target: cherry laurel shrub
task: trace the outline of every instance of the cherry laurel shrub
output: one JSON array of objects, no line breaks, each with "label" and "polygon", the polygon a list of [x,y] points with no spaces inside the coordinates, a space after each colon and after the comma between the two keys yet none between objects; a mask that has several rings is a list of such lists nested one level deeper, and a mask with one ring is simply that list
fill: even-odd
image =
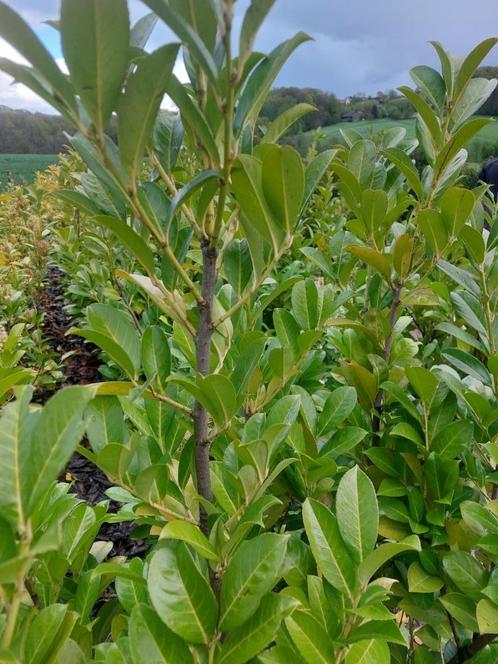
[{"label": "cherry laurel shrub", "polygon": [[[343,133],[346,144],[303,160],[293,148],[277,144],[284,131],[312,108],[304,103],[287,110],[261,132],[257,117],[272,85],[289,56],[308,37],[300,32],[266,55],[253,50],[255,38],[275,0],[252,0],[235,35],[234,0],[143,0],[151,12],[130,29],[127,0],[62,0],[59,29],[68,77],[16,12],[0,1],[0,33],[30,64],[0,60],[0,68],[38,94],[75,127],[70,143],[86,166],[77,186],[58,192],[59,198],[123,249],[115,279],[140,291],[157,315],[137,320],[127,303],[94,302],[72,331],[103,349],[115,380],[61,390],[42,408],[31,404],[32,387],[17,387],[0,420],[0,505],[1,661],[202,664],[356,663],[497,661],[498,620],[497,352],[498,224],[485,186],[467,190],[459,183],[468,143],[489,120],[474,116],[497,84],[473,75],[497,40],[484,40],[465,59],[454,59],[436,42],[442,73],[424,65],[411,71],[416,88],[401,88],[417,115],[417,140],[406,141],[404,129],[393,129],[366,140],[352,128]],[[89,446],[77,448],[103,470],[114,485],[108,496],[122,505],[118,514],[109,514],[107,502],[89,508],[56,479],[86,432]],[[108,558],[110,545],[94,540],[103,521],[130,520],[150,546],[144,559]],[[178,40],[148,53],[146,44],[157,21],[165,23]],[[184,86],[172,71],[181,48],[190,81]],[[410,156],[418,145],[425,158],[422,172]],[[166,93],[179,112],[160,110]],[[320,201],[327,200],[341,215],[330,215]],[[106,132],[113,117],[117,142]]]}]

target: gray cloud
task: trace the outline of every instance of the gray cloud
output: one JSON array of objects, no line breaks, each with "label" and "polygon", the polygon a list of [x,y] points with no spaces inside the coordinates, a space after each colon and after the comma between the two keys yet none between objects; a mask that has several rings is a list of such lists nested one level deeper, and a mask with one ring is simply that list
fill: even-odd
[{"label": "gray cloud", "polygon": [[[359,91],[369,93],[395,87],[408,81],[408,69],[420,63],[435,64],[437,61],[427,41],[437,39],[453,52],[460,54],[467,52],[479,41],[498,32],[498,0],[367,0],[278,0],[262,30],[256,46],[265,52],[300,29],[309,33],[315,40],[300,47],[292,57],[277,83],[281,85],[312,86],[332,91],[342,97]],[[9,4],[22,14],[34,27],[39,27],[44,19],[57,17],[60,0],[6,0]],[[138,0],[130,0],[130,7],[133,20],[149,10]],[[250,0],[238,0],[236,27],[240,25],[241,17]],[[169,36],[164,28],[155,32],[151,45],[156,45]],[[498,47],[488,61],[498,63]]]}]

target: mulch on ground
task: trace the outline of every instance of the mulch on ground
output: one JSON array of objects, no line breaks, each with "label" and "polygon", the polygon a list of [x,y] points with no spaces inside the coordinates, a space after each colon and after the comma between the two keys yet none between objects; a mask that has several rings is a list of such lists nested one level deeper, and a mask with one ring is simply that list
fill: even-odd
[{"label": "mulch on ground", "polygon": [[[48,268],[44,287],[37,299],[38,308],[45,314],[42,329],[45,338],[55,355],[60,358],[61,368],[64,375],[64,385],[82,385],[98,382],[102,379],[99,369],[98,349],[77,336],[65,334],[72,325],[72,321],[64,306],[64,273],[55,265]],[[108,500],[105,491],[112,486],[105,475],[97,466],[80,454],[75,453],[61,476],[61,481],[72,481],[71,491],[90,505],[94,505],[104,500]],[[132,538],[133,523],[123,522],[121,523],[104,523],[97,536],[97,540],[113,542],[113,548],[110,555],[131,557],[145,554],[146,546],[142,540]],[[43,404],[53,393],[47,390],[38,390],[34,400]],[[114,513],[118,511],[119,504],[111,501],[109,511]]]}]

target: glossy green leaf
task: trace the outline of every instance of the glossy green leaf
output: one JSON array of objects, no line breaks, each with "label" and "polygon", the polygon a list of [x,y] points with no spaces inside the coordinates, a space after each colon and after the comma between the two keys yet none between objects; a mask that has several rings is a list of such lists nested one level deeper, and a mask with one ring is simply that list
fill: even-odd
[{"label": "glossy green leaf", "polygon": [[478,359],[469,353],[458,348],[448,348],[442,354],[448,362],[467,375],[490,386],[492,383],[492,379],[490,374],[484,364]]},{"label": "glossy green leaf", "polygon": [[103,2],[99,0],[87,0],[83,2],[76,0],[63,0],[61,7],[61,30],[64,58],[69,70],[71,79],[85,109],[95,126],[99,138],[103,141],[105,128],[109,121],[122,87],[128,64],[128,51],[130,40],[130,30],[127,0],[116,0],[112,2]]},{"label": "glossy green leaf", "polygon": [[214,632],[217,618],[217,606],[214,594],[205,575],[200,572],[185,544],[176,542],[164,542],[151,558],[148,579],[149,592],[153,605],[161,619],[176,634],[191,643],[208,643]]},{"label": "glossy green leaf", "polygon": [[491,50],[498,42],[498,38],[493,37],[480,42],[467,56],[460,66],[456,80],[455,92],[459,96],[474,75],[477,68]]},{"label": "glossy green leaf", "polygon": [[242,222],[247,239],[251,244],[251,235],[253,228],[264,239],[269,243],[276,254],[284,239],[284,230],[275,220],[266,200],[263,188],[262,162],[255,157],[247,155],[240,155],[235,168],[232,173],[232,183],[235,196],[241,208]]},{"label": "glossy green leaf", "polygon": [[443,557],[443,566],[444,570],[458,589],[472,599],[479,599],[481,591],[485,586],[487,575],[481,564],[473,557],[469,553],[462,551],[451,551]]},{"label": "glossy green leaf", "polygon": [[478,631],[478,627],[476,619],[476,603],[463,594],[453,592],[440,596],[439,600],[450,615],[466,628],[476,632]]},{"label": "glossy green leaf", "polygon": [[148,381],[156,381],[163,391],[166,389],[166,383],[171,371],[171,353],[167,336],[161,327],[154,325],[146,328],[142,338],[141,353],[141,360],[143,369]]},{"label": "glossy green leaf", "polygon": [[68,610],[68,606],[61,604],[53,604],[42,609],[34,618],[29,627],[25,642],[23,663],[28,664],[44,664],[58,654],[71,632],[77,619],[77,614]]},{"label": "glossy green leaf", "polygon": [[144,49],[157,23],[158,18],[153,12],[146,14],[136,21],[130,32],[130,45],[135,48]]},{"label": "glossy green leaf", "polygon": [[28,413],[30,400],[33,392],[32,388],[24,388],[16,402],[6,405],[1,412],[0,423],[0,454],[3,460],[0,466],[0,504],[5,515],[16,523],[24,523],[25,513],[30,497],[30,488],[23,466],[28,462],[30,454],[32,421]]},{"label": "glossy green leaf", "polygon": [[498,607],[488,599],[482,599],[477,603],[476,616],[480,634],[498,634]]},{"label": "glossy green leaf", "polygon": [[202,171],[194,177],[183,187],[179,191],[172,199],[165,217],[163,221],[168,233],[169,233],[172,220],[177,212],[184,203],[197,192],[203,188],[206,184],[220,177],[220,175],[217,171],[211,170],[205,170],[207,171]]},{"label": "glossy green leaf", "polygon": [[145,661],[151,664],[177,664],[181,662],[187,664],[194,664],[194,659],[185,642],[174,633],[168,629],[153,610],[144,604],[139,604],[134,608],[129,621],[129,638],[133,664],[140,664]]},{"label": "glossy green leaf", "polygon": [[55,96],[49,85],[45,83],[36,70],[32,69],[31,67],[14,62],[6,58],[0,58],[0,70],[13,78],[13,82],[21,84],[25,86],[39,97],[45,101],[72,123],[74,121],[73,112],[69,110],[61,99]]},{"label": "glossy green leaf", "polygon": [[446,94],[446,90],[445,83],[441,75],[433,68],[426,66],[416,66],[410,70],[410,75],[417,86],[423,93],[430,103],[437,108],[441,108],[444,102]]},{"label": "glossy green leaf", "polygon": [[240,33],[239,54],[239,71],[251,54],[258,31],[270,11],[275,3],[275,0],[252,0],[244,15]]},{"label": "glossy green leaf", "polygon": [[410,186],[419,200],[423,199],[423,186],[418,172],[416,167],[410,158],[402,148],[392,148],[384,151],[385,156],[396,166],[397,166],[406,178]]},{"label": "glossy green leaf", "polygon": [[373,268],[383,276],[386,280],[390,279],[391,270],[390,257],[370,247],[366,247],[358,245],[348,245],[346,249],[365,263]]},{"label": "glossy green leaf", "polygon": [[375,490],[371,481],[365,473],[355,466],[342,477],[337,491],[336,500],[337,521],[340,533],[355,560],[361,562],[373,549],[377,539],[379,514]]},{"label": "glossy green leaf", "polygon": [[383,543],[366,556],[359,567],[359,575],[362,583],[366,584],[383,565],[395,556],[407,551],[421,551],[420,539],[416,536],[412,535],[396,543]]},{"label": "glossy green leaf", "polygon": [[384,223],[388,207],[388,198],[385,190],[367,189],[362,193],[361,206],[361,216],[368,236],[372,238]]},{"label": "glossy green leaf", "polygon": [[395,621],[384,621],[372,620],[361,624],[360,626],[353,628],[347,639],[349,643],[354,643],[361,641],[373,639],[406,645],[406,642],[398,626]]},{"label": "glossy green leaf", "polygon": [[351,597],[355,582],[355,566],[347,548],[340,534],[336,518],[330,510],[316,500],[307,499],[303,506],[303,519],[307,536],[319,570],[331,585]]},{"label": "glossy green leaf", "polygon": [[426,409],[429,411],[436,395],[439,382],[437,377],[427,369],[420,367],[407,367],[406,372],[408,378],[412,386],[417,394],[421,399]]},{"label": "glossy green leaf", "polygon": [[303,209],[309,202],[313,193],[325,174],[331,163],[337,151],[332,149],[321,151],[307,166],[305,174],[305,188],[303,200]]},{"label": "glossy green leaf", "polygon": [[227,246],[224,253],[224,262],[223,266],[227,279],[239,297],[245,289],[249,286],[253,278],[253,267],[251,259],[249,246],[246,240],[233,239]]},{"label": "glossy green leaf", "polygon": [[437,577],[429,575],[424,568],[417,562],[413,562],[408,569],[408,588],[410,592],[419,593],[433,593],[441,589],[444,584],[443,580]]},{"label": "glossy green leaf", "polygon": [[346,419],[352,412],[357,402],[357,396],[356,391],[353,387],[347,386],[341,386],[330,393],[326,400],[318,422],[317,431],[317,435],[325,435],[334,429]]},{"label": "glossy green leaf", "polygon": [[220,616],[219,623],[222,630],[227,631],[237,627],[250,618],[256,611],[262,599],[278,582],[287,547],[287,537],[267,532],[242,543],[228,565],[223,578],[220,596]]},{"label": "glossy green leaf", "polygon": [[390,664],[391,658],[389,647],[386,641],[371,639],[370,640],[360,641],[352,645],[349,649],[345,658],[345,664]]},{"label": "glossy green leaf", "polygon": [[445,427],[436,435],[431,444],[431,450],[437,453],[443,458],[453,459],[472,445],[473,435],[473,426],[471,422],[466,420],[454,422]]},{"label": "glossy green leaf", "polygon": [[286,236],[290,236],[296,225],[302,205],[305,183],[304,167],[299,152],[288,146],[267,145],[264,151],[262,163],[262,182],[264,195],[270,210],[275,219],[284,232]]},{"label": "glossy green leaf", "polygon": [[443,254],[448,244],[449,237],[446,225],[440,212],[433,209],[424,209],[417,213],[416,222],[420,228],[428,244],[434,254],[439,257]]},{"label": "glossy green leaf", "polygon": [[173,70],[178,50],[178,45],[170,44],[160,48],[140,60],[134,73],[129,77],[124,95],[119,102],[118,129],[119,146],[122,163],[131,180],[135,181],[140,168],[145,149],[151,139],[152,132],[156,118]]},{"label": "glossy green leaf", "polygon": [[161,532],[160,539],[169,539],[180,540],[188,544],[203,557],[210,560],[218,560],[218,555],[209,541],[197,525],[187,521],[173,520],[168,522]]},{"label": "glossy green leaf", "polygon": [[430,106],[421,95],[405,86],[398,88],[408,99],[422,119],[430,131],[432,139],[436,145],[440,145],[442,138],[442,131],[436,114]]},{"label": "glossy green leaf", "polygon": [[310,37],[304,33],[300,32],[290,39],[282,43],[260,62],[249,76],[239,100],[234,120],[235,136],[239,136],[247,122],[255,121],[274,81],[287,60],[296,48],[304,42],[308,41]]},{"label": "glossy green leaf", "polygon": [[498,535],[498,518],[491,509],[487,509],[481,504],[469,500],[461,503],[460,508],[462,516],[466,524],[475,531],[482,535],[486,534],[488,532],[492,534]]},{"label": "glossy green leaf", "polygon": [[174,168],[178,158],[184,135],[184,129],[179,114],[168,111],[160,111],[156,120],[153,131],[153,143],[154,149],[165,171],[169,174]]},{"label": "glossy green leaf", "polygon": [[83,412],[90,401],[95,395],[95,388],[91,386],[72,386],[60,391],[47,402],[40,415],[32,432],[30,450],[28,458],[22,460],[21,473],[29,492],[29,512],[33,509],[36,503],[43,493],[58,476],[68,462],[83,434],[85,426]]},{"label": "glossy green leaf", "polygon": [[293,315],[303,330],[313,330],[319,327],[321,320],[323,308],[323,293],[320,292],[314,280],[310,279],[306,279],[300,281],[293,286],[291,297]]},{"label": "glossy green leaf", "polygon": [[232,629],[215,655],[214,664],[244,664],[263,650],[273,641],[278,628],[282,620],[286,618],[297,606],[297,601],[287,596],[270,593],[264,597],[256,613],[246,622],[239,627]]},{"label": "glossy green leaf", "polygon": [[334,655],[334,644],[326,630],[317,619],[308,613],[301,611],[294,611],[285,621],[285,625],[299,653],[308,664],[328,664],[333,661]]},{"label": "glossy green leaf", "polygon": [[203,147],[213,160],[215,165],[219,164],[220,158],[219,151],[211,130],[207,122],[205,117],[194,98],[190,96],[185,86],[177,79],[175,75],[172,75],[167,86],[167,93],[179,109],[183,122],[198,139]]}]

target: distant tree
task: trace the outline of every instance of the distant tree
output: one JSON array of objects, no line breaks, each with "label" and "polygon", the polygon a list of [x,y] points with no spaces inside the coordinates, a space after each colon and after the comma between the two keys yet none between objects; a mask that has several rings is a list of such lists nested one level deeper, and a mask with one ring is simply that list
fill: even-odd
[{"label": "distant tree", "polygon": [[395,120],[407,119],[414,115],[414,110],[410,102],[405,97],[397,97],[395,98],[390,98],[384,105],[384,110],[385,116]]},{"label": "distant tree", "polygon": [[283,112],[299,103],[309,103],[316,107],[317,111],[309,114],[296,123],[291,132],[295,134],[304,131],[308,131],[318,127],[330,125],[340,121],[341,107],[337,98],[334,94],[313,88],[282,87],[273,89],[263,107],[261,116],[263,123],[270,122]]}]

